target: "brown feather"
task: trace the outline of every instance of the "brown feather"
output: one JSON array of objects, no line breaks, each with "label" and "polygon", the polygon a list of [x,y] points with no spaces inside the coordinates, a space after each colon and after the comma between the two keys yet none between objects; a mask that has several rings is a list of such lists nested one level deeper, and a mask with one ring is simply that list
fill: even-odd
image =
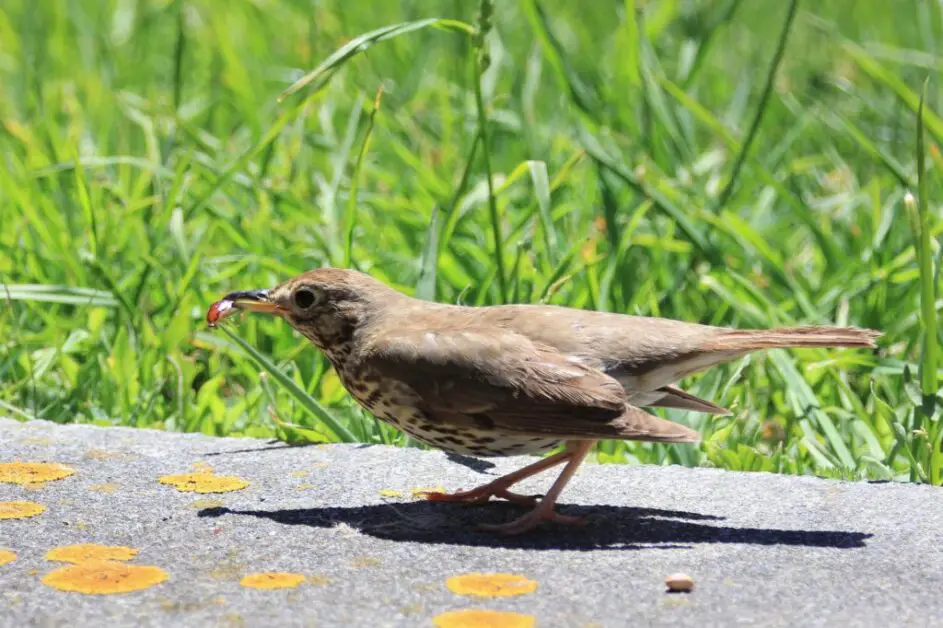
[{"label": "brown feather", "polygon": [[654,416],[628,404],[622,386],[606,374],[514,333],[467,327],[456,329],[453,320],[447,328],[425,328],[421,333],[401,329],[396,333],[374,333],[372,341],[357,358],[368,363],[384,377],[397,380],[410,387],[422,401],[422,411],[431,420],[461,426],[473,424],[483,429],[560,438],[615,438],[687,443],[698,438],[695,431]]},{"label": "brown feather", "polygon": [[808,327],[782,328],[767,330],[723,330],[708,339],[701,347],[703,351],[744,352],[778,348],[850,347],[872,348],[876,346],[875,339],[882,334],[872,330],[849,327],[845,328],[810,326]]},{"label": "brown feather", "polygon": [[709,401],[699,398],[681,389],[674,386],[665,386],[655,392],[665,393],[660,399],[647,405],[654,407],[662,407],[680,409],[722,415],[731,413],[728,409],[724,408]]}]

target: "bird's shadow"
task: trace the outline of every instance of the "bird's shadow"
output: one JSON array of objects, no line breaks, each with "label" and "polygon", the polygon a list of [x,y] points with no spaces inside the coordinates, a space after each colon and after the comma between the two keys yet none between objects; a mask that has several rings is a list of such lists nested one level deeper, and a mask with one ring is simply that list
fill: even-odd
[{"label": "bird's shadow", "polygon": [[480,474],[484,474],[496,467],[495,463],[482,459],[446,451],[445,455],[449,461],[467,468]]},{"label": "bird's shadow", "polygon": [[255,454],[268,451],[277,451],[302,448],[314,446],[320,444],[316,442],[294,443],[288,443],[278,440],[271,440],[266,442],[266,446],[256,446],[248,448],[202,452],[198,455],[205,457],[222,456],[245,454]]},{"label": "bird's shadow", "polygon": [[222,507],[202,509],[197,515],[201,517],[253,517],[269,519],[280,524],[327,528],[345,524],[367,535],[387,540],[449,545],[571,551],[602,550],[676,549],[707,543],[797,546],[848,549],[864,547],[871,533],[831,530],[787,530],[771,528],[734,527],[721,524],[726,518],[692,512],[616,506],[562,506],[561,513],[589,517],[588,525],[577,529],[550,524],[522,536],[505,537],[475,530],[475,524],[508,521],[524,512],[519,506],[497,502],[482,506],[468,506],[417,501],[415,502],[356,506],[274,510],[239,510]]}]

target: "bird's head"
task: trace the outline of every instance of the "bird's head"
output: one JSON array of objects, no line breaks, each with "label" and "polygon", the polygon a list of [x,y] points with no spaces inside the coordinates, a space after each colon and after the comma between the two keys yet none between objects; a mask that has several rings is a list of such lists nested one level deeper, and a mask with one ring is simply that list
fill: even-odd
[{"label": "bird's head", "polygon": [[304,273],[269,289],[232,292],[214,305],[208,317],[213,324],[233,310],[242,310],[280,316],[320,348],[328,352],[349,340],[356,330],[368,321],[375,312],[403,296],[382,283],[360,272],[333,268],[321,268]]}]

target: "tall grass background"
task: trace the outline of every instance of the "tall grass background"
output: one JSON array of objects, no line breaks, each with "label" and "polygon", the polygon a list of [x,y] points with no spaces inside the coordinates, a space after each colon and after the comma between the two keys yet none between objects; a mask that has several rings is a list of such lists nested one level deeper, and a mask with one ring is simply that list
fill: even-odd
[{"label": "tall grass background", "polygon": [[704,434],[694,448],[608,441],[599,445],[599,461],[697,465],[835,477],[943,482],[939,382],[940,151],[943,8],[930,0],[552,2],[285,0],[4,0],[0,16],[0,415],[278,438],[291,442],[342,441],[406,444],[403,436],[355,407],[321,355],[280,322],[251,316],[215,332],[205,327],[206,306],[229,290],[264,287],[322,264],[357,268],[421,298],[469,304],[541,302],[742,327],[806,324],[854,324],[884,331],[878,351],[806,350],[755,355],[683,382],[692,392],[732,408],[727,417],[666,412]]}]

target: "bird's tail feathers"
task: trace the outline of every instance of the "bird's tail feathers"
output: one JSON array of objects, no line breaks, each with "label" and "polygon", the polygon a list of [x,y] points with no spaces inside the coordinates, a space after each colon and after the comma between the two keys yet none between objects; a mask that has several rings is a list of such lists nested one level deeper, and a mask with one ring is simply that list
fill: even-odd
[{"label": "bird's tail feathers", "polygon": [[767,330],[724,330],[708,338],[700,348],[706,351],[712,351],[744,353],[766,349],[783,348],[844,347],[872,348],[876,346],[875,339],[881,335],[879,331],[850,327],[831,327],[811,326],[807,327],[783,328]]}]

